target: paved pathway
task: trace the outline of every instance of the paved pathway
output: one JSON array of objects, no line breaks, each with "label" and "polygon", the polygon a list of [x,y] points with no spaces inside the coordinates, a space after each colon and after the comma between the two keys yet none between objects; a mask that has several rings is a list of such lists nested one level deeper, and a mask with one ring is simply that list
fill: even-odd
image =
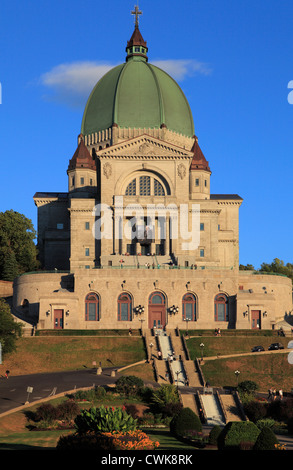
[{"label": "paved pathway", "polygon": [[[97,369],[89,369],[42,374],[36,374],[21,376],[10,376],[7,380],[4,376],[0,377],[0,418],[2,413],[15,409],[25,404],[27,400],[32,404],[35,401],[49,397],[55,389],[55,394],[57,394],[84,387],[91,387],[94,385],[101,385],[112,384],[117,381],[119,374],[114,377],[110,376],[113,368],[108,368],[103,370],[101,375],[97,375]],[[27,391],[28,387],[32,387],[33,391],[29,395]]]}]

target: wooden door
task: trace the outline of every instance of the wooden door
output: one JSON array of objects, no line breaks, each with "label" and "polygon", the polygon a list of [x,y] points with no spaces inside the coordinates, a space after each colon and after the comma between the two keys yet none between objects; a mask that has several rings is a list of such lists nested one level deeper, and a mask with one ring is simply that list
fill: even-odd
[{"label": "wooden door", "polygon": [[261,311],[259,310],[251,310],[251,325],[252,329],[261,329]]},{"label": "wooden door", "polygon": [[155,292],[150,295],[149,299],[148,312],[148,328],[164,328],[166,325],[166,307],[165,296],[161,293]]},{"label": "wooden door", "polygon": [[63,329],[64,311],[65,310],[59,309],[54,309],[54,329]]}]

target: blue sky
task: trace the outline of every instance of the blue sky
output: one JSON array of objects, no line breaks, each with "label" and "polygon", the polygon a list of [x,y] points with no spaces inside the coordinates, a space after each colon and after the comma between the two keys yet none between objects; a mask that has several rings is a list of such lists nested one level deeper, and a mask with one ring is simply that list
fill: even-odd
[{"label": "blue sky", "polygon": [[[240,209],[240,264],[252,263],[257,269],[262,262],[270,262],[276,257],[292,263],[292,173],[293,141],[292,137],[293,105],[288,102],[289,83],[293,78],[293,0],[167,0],[140,0],[139,6],[143,13],[140,22],[140,30],[148,45],[150,62],[160,65],[177,80],[187,97],[193,114],[196,135],[212,170],[211,193],[238,194],[245,200]],[[1,45],[0,78],[3,102],[0,106],[1,141],[0,194],[0,211],[11,209],[24,213],[37,226],[37,211],[32,198],[36,191],[67,191],[67,169],[69,160],[75,151],[84,108],[89,93],[102,74],[114,65],[124,62],[126,43],[133,31],[134,20],[130,13],[136,2],[125,0],[102,1],[98,0],[25,0],[11,1],[2,0],[0,6]]]}]

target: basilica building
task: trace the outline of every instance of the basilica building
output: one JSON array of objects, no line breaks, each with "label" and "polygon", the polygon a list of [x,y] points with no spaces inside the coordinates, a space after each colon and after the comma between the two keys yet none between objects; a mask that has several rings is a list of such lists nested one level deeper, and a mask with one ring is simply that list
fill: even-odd
[{"label": "basilica building", "polygon": [[212,194],[212,163],[207,160],[200,147],[188,101],[178,84],[164,71],[150,63],[148,47],[140,31],[136,14],[134,31],[126,46],[125,62],[113,68],[101,78],[92,91],[85,107],[75,153],[69,160],[67,174],[68,188],[66,192],[36,193],[33,198],[38,212],[38,248],[42,271],[20,275],[14,282],[13,309],[15,314],[32,323],[39,329],[130,329],[144,328],[236,329],[274,329],[292,312],[292,282],[286,277],[239,270],[239,210],[243,200],[238,194]]}]

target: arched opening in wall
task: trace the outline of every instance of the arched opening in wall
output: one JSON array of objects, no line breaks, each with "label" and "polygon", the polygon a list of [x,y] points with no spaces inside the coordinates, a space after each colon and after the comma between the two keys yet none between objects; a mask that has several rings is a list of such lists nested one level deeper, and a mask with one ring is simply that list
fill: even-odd
[{"label": "arched opening in wall", "polygon": [[190,321],[196,321],[197,319],[197,307],[196,296],[191,293],[187,293],[183,296],[182,301],[182,319],[187,322]]},{"label": "arched opening in wall", "polygon": [[166,298],[164,294],[157,291],[152,293],[149,297],[148,308],[148,328],[164,328],[167,322],[166,307]]},{"label": "arched opening in wall", "polygon": [[118,321],[132,321],[132,299],[130,294],[125,292],[124,292],[118,296]]},{"label": "arched opening in wall", "polygon": [[24,299],[22,302],[22,308],[24,312],[28,312],[29,310],[29,303],[28,299]]},{"label": "arched opening in wall", "polygon": [[86,296],[85,301],[85,321],[99,321],[100,319],[100,303],[98,294],[94,293],[95,292],[91,292]]},{"label": "arched opening in wall", "polygon": [[229,320],[229,307],[228,298],[225,294],[221,293],[216,295],[214,302],[214,320],[217,321],[224,321],[228,322]]}]

